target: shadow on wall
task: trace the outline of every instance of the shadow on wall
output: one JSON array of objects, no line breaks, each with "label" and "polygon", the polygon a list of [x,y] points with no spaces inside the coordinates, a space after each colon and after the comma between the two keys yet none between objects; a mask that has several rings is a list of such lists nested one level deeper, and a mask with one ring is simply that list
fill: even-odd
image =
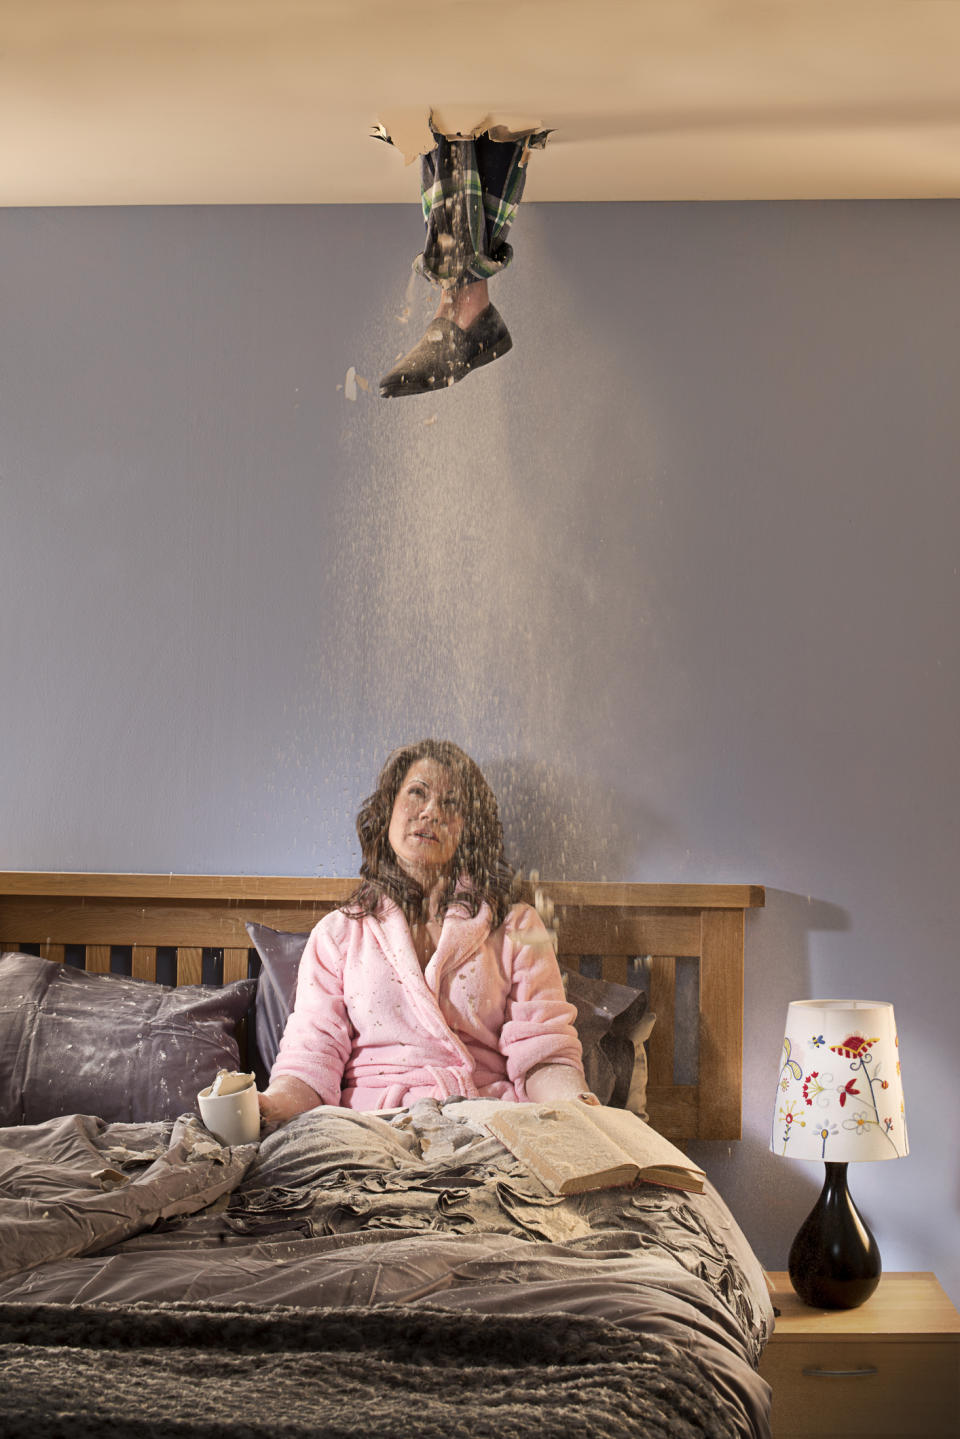
[{"label": "shadow on wall", "polygon": [[832,903],[776,889],[767,889],[765,908],[748,915],[746,949],[742,1140],[734,1144],[703,1142],[691,1145],[689,1151],[724,1197],[763,1264],[769,1269],[785,1270],[791,1241],[821,1192],[824,1176],[823,1164],[786,1159],[769,1150],[787,1007],[792,999],[848,997],[844,995],[811,995],[810,934],[817,932],[840,932],[851,928],[849,912]]},{"label": "shadow on wall", "polygon": [[484,772],[499,801],[507,856],[516,869],[539,871],[545,879],[626,880],[634,876],[643,854],[669,843],[670,837],[666,823],[623,791],[607,788],[599,780],[530,758],[506,757],[484,765]]}]

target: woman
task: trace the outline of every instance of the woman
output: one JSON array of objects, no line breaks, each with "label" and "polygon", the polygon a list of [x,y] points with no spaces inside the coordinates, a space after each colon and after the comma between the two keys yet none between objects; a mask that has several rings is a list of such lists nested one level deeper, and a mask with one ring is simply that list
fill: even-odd
[{"label": "woman", "polygon": [[260,1095],[261,1119],[270,1127],[321,1104],[369,1110],[404,1106],[424,1097],[476,1097],[542,1102],[588,1096],[572,1006],[566,1002],[556,958],[543,924],[531,906],[508,904],[512,877],[505,858],[497,803],[478,766],[451,742],[427,740],[394,751],[382,770],[375,793],[364,802],[356,821],[362,852],[361,885],[349,901],[323,918],[310,934],[299,969],[297,995],[266,1090]]}]

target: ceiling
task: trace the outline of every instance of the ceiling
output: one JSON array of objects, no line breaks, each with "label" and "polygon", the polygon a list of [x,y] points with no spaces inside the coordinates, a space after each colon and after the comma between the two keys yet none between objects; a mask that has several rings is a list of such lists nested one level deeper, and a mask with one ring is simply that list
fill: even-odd
[{"label": "ceiling", "polygon": [[531,161],[526,197],[538,200],[707,200],[803,198],[960,197],[960,0],[609,0],[164,0],[0,0],[0,204],[6,206],[408,202],[417,195],[417,175],[394,149],[369,138],[370,127],[383,113],[459,106],[523,116],[555,130],[545,151]]}]

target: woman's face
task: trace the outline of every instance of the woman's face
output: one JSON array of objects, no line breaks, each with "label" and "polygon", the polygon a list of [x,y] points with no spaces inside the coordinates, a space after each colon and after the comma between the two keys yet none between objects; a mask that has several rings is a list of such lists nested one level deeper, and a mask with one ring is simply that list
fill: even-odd
[{"label": "woman's face", "polygon": [[388,830],[388,838],[401,868],[422,887],[448,869],[456,852],[463,829],[461,799],[451,772],[433,759],[423,757],[412,764],[403,779],[395,800]]}]

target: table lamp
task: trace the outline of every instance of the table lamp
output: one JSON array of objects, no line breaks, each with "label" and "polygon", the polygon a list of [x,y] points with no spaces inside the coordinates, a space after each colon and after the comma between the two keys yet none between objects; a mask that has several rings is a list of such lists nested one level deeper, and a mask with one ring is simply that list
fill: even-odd
[{"label": "table lamp", "polygon": [[818,1201],[798,1232],[790,1250],[788,1269],[795,1292],[807,1305],[828,1309],[854,1308],[868,1299],[880,1281],[881,1263],[877,1244],[846,1189],[848,1162],[900,1158],[908,1153],[897,1036],[893,1008],[889,1003],[847,1000],[792,1001],[788,1008],[770,1145],[776,1155],[825,1162],[826,1178]]}]

